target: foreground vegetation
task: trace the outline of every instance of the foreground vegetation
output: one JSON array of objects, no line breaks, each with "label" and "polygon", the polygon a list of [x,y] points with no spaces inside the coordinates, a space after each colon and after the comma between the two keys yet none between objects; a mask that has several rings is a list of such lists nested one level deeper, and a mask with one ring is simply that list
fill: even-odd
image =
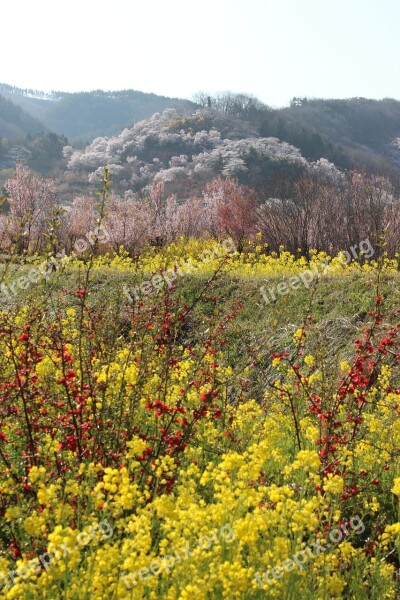
[{"label": "foreground vegetation", "polygon": [[[240,255],[228,241],[183,240],[161,250],[149,249],[136,259],[125,255],[62,259],[33,284],[27,274],[45,260],[39,257],[3,270],[4,287],[22,277],[25,284],[4,296],[0,319],[0,463],[0,597],[10,599],[195,598],[396,598],[399,592],[399,395],[399,280],[397,260],[347,262],[312,252],[311,263],[282,252],[269,256],[258,242],[248,242]],[[319,276],[266,304],[259,287],[272,288],[314,266]]]}]

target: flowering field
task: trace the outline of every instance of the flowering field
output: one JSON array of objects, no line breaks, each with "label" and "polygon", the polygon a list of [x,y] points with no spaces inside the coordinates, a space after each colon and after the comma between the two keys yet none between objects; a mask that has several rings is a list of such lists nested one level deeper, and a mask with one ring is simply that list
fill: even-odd
[{"label": "flowering field", "polygon": [[[238,254],[231,239],[221,241],[182,240],[161,250],[150,249],[134,259],[124,254],[87,259],[61,257],[43,270],[43,257],[11,268],[2,275],[3,309],[0,313],[0,599],[167,599],[262,598],[309,599],[352,598],[395,599],[399,594],[400,327],[398,262],[383,257],[370,261],[314,252],[307,261],[284,252],[268,254],[256,240]],[[338,290],[336,318],[327,315],[331,290]],[[261,288],[276,291],[266,301]]]}]

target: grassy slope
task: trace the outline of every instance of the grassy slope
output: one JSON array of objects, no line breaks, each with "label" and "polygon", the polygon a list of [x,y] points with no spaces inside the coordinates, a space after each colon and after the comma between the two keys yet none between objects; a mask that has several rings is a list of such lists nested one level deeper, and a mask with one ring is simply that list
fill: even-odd
[{"label": "grassy slope", "polygon": [[[310,310],[316,326],[312,341],[315,354],[324,354],[324,359],[336,363],[351,356],[354,348],[353,342],[365,328],[370,319],[368,312],[373,310],[376,291],[376,280],[370,276],[351,274],[340,276],[324,276],[318,283],[314,292],[303,287],[284,296],[277,296],[277,300],[266,305],[259,291],[260,286],[275,287],[282,279],[278,277],[268,279],[246,276],[241,277],[222,274],[214,281],[205,295],[217,295],[217,301],[210,302],[199,301],[190,320],[186,334],[192,340],[196,340],[199,331],[215,325],[219,318],[239,302],[244,304],[239,317],[231,323],[228,333],[231,362],[248,362],[250,349],[255,350],[261,371],[270,364],[268,358],[271,352],[284,349],[289,342],[294,332],[303,322]],[[108,270],[93,270],[92,279],[91,305],[100,309],[112,305],[117,306],[118,326],[122,335],[129,326],[131,306],[121,291],[124,284],[132,285],[131,277],[128,272]],[[49,311],[75,305],[76,299],[71,295],[65,294],[62,289],[75,290],[82,283],[83,273],[76,270],[68,273],[53,274],[48,282],[42,281],[19,294],[13,302],[32,306],[46,302]],[[380,292],[385,298],[385,321],[393,324],[395,309],[400,306],[400,275],[390,277],[383,275]],[[205,287],[208,277],[204,275],[188,275],[178,280],[177,293],[181,298],[181,303],[190,305]],[[14,267],[19,276],[27,271],[27,267]],[[151,295],[147,300],[156,304],[159,300],[159,296]]]}]

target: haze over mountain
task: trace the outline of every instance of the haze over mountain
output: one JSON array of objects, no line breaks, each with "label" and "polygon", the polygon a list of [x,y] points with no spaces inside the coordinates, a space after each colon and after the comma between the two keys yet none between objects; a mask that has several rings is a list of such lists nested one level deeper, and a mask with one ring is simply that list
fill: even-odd
[{"label": "haze over mountain", "polygon": [[[50,94],[34,90],[22,89],[0,83],[0,170],[11,167],[21,160],[40,173],[48,173],[56,169],[65,171],[68,162],[63,158],[63,146],[73,146],[68,152],[69,164],[82,173],[88,172],[88,165],[97,168],[106,160],[119,166],[119,170],[130,177],[125,182],[127,186],[135,171],[126,162],[127,158],[137,156],[143,163],[139,169],[147,165],[150,159],[159,161],[159,168],[155,170],[153,162],[149,173],[178,168],[183,174],[183,166],[176,157],[187,155],[190,162],[201,146],[191,146],[190,136],[200,136],[202,131],[215,140],[217,133],[224,144],[213,144],[213,158],[223,150],[230,153],[230,167],[223,163],[218,171],[252,181],[257,180],[260,165],[256,160],[244,177],[245,169],[249,169],[249,148],[264,139],[275,138],[299,150],[299,155],[309,162],[325,159],[341,169],[360,168],[375,173],[388,175],[395,181],[400,180],[400,102],[392,99],[374,100],[355,98],[345,100],[294,98],[288,107],[273,109],[250,95],[223,93],[213,97],[207,94],[198,94],[194,103],[184,99],[169,98],[130,90],[113,92],[99,91],[76,93],[54,92]],[[152,115],[163,112],[167,109],[174,109],[173,117],[162,119],[162,131],[151,132],[155,122]],[[145,138],[144,149],[135,141],[138,135]],[[124,135],[129,141],[129,151],[121,145]],[[204,110],[202,118],[192,116],[200,109]],[[102,140],[90,146],[95,138],[110,138]],[[93,157],[93,147],[98,152],[96,161]],[[227,147],[229,141],[242,143]],[[142,181],[149,180],[148,172]]]},{"label": "haze over mountain", "polygon": [[[36,90],[23,89],[0,83],[0,95],[22,109],[20,119],[10,115],[11,123],[20,123],[19,132],[24,134],[35,133],[42,130],[47,130],[65,136],[71,141],[89,142],[99,135],[111,135],[116,133],[126,125],[150,116],[156,112],[161,112],[167,108],[180,108],[184,109],[195,105],[187,100],[164,97],[132,90],[115,91],[111,92],[99,90],[88,92],[75,93],[55,92],[49,94]],[[0,122],[0,135],[7,136],[7,128]],[[3,111],[0,104],[0,120]]]},{"label": "haze over mountain", "polygon": [[43,125],[40,121],[24,110],[20,106],[0,94],[0,136],[11,138],[23,135],[35,134],[44,129]]}]

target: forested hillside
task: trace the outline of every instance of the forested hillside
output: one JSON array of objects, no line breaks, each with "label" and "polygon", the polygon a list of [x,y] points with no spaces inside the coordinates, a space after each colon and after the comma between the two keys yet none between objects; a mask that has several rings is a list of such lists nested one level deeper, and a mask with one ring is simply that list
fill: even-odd
[{"label": "forested hillside", "polygon": [[42,123],[30,114],[14,103],[1,95],[1,88],[0,91],[0,137],[7,137],[24,136],[30,134],[34,134],[41,131],[45,128]]},{"label": "forested hillside", "polygon": [[95,171],[108,164],[111,168],[118,191],[139,191],[153,180],[156,175],[180,196],[194,192],[214,176],[234,177],[244,184],[254,186],[264,185],[278,176],[289,180],[303,170],[323,165],[343,171],[357,169],[388,177],[397,189],[400,181],[400,102],[389,99],[378,101],[361,98],[329,100],[294,98],[288,107],[272,108],[248,94],[223,93],[213,96],[203,93],[196,94],[195,102],[163,97],[130,90],[117,92],[51,93],[16,88],[0,83],[0,184],[10,174],[7,170],[22,162],[39,173],[57,176],[68,171],[65,193],[80,188],[87,191],[96,179]]},{"label": "forested hillside", "polygon": [[130,90],[110,92],[99,90],[91,92],[72,93],[56,92],[49,94],[34,90],[24,90],[0,83],[0,94],[24,110],[28,114],[42,122],[44,127],[58,134],[64,135],[73,141],[90,142],[97,136],[114,134],[127,125],[170,107],[175,108],[184,108],[193,104],[186,100],[168,98],[154,94]]}]

